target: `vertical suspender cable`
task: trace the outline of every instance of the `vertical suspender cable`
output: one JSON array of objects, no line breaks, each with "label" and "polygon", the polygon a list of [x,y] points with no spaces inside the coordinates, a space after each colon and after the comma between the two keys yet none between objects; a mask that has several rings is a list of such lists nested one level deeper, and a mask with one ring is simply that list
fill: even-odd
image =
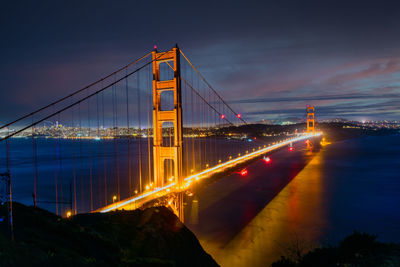
[{"label": "vertical suspender cable", "polygon": [[[191,122],[192,130],[192,166],[193,171],[195,168],[195,139],[194,141],[195,136],[194,119],[194,107],[193,90],[190,90],[191,94],[191,114],[192,124]],[[193,72],[191,72],[191,82],[193,85]]]},{"label": "vertical suspender cable", "polygon": [[[88,126],[89,150],[89,174],[90,192],[90,211],[93,211],[93,184],[92,165],[92,142],[91,135],[90,110],[90,97],[87,101],[88,111]],[[88,95],[88,90],[87,93]]]},{"label": "vertical suspender cable", "polygon": [[140,193],[142,190],[142,173],[141,154],[141,114],[140,95],[140,73],[139,71],[137,78],[137,102],[138,120],[138,133],[137,135],[139,139],[138,142],[139,140],[139,183]]},{"label": "vertical suspender cable", "polygon": [[[8,206],[8,218],[11,241],[14,241],[14,234],[13,219],[12,190],[11,171],[10,167],[11,162],[10,153],[10,141],[8,138],[6,141],[6,166],[8,177],[8,185],[7,183],[8,189],[7,187],[8,193],[8,202],[7,200]],[[7,134],[8,136],[9,134],[9,129],[8,127]]]},{"label": "vertical suspender cable", "polygon": [[[33,151],[33,155],[34,163],[33,161],[34,167],[34,179],[33,198],[34,206],[38,205],[37,204],[37,174],[38,176],[37,167],[37,147],[35,137],[34,125],[32,128],[32,141]],[[35,116],[32,116],[32,120],[33,122],[33,117]]]},{"label": "vertical suspender cable", "polygon": [[62,164],[62,145],[61,138],[62,132],[61,125],[60,114],[58,114],[58,125],[59,129],[57,129],[57,137],[58,151],[57,149],[58,155],[59,173],[59,181],[60,187],[59,189],[60,193],[60,197],[62,205],[60,206],[59,211],[62,216],[63,212],[63,205],[64,201],[63,196],[63,183]]},{"label": "vertical suspender cable", "polygon": [[[75,150],[75,141],[73,141],[72,144],[72,149],[73,167],[73,186],[74,204],[74,213],[76,216],[77,212],[77,206],[76,201],[77,203],[76,194],[76,167]],[[75,107],[71,108],[72,114],[72,128],[74,128],[75,127],[74,122],[74,108]],[[72,101],[74,100],[71,97]]]},{"label": "vertical suspender cable", "polygon": [[84,182],[83,163],[83,155],[82,132],[82,125],[81,108],[81,104],[79,103],[78,107],[79,133],[79,172],[80,188],[79,192],[80,194],[80,198],[81,204],[80,202],[81,211],[82,211],[86,210],[83,208],[85,207],[84,203]]},{"label": "vertical suspender cable", "polygon": [[[118,124],[119,120],[118,119],[118,89],[117,84],[114,85],[115,91],[115,100],[114,98],[115,104],[115,113],[116,133],[116,137],[117,135],[116,144],[116,148],[117,168],[117,193],[118,191],[117,196],[118,201],[119,201],[121,197],[120,178],[120,164],[119,157],[120,159],[119,150],[119,141],[120,136],[119,131],[120,130]],[[115,76],[115,82],[116,80],[116,74]]]},{"label": "vertical suspender cable", "polygon": [[[106,142],[105,137],[108,137],[106,136],[105,115],[105,110],[104,96],[104,92],[101,93],[102,101],[102,124],[103,136],[102,140],[103,146],[103,165],[104,185],[104,202],[106,206],[108,204],[107,185],[107,177],[106,158]],[[102,83],[102,87],[103,89],[103,85]]]},{"label": "vertical suspender cable", "polygon": [[[125,95],[126,101],[126,115],[127,123],[126,121],[127,126],[128,144],[128,170],[129,190],[129,196],[132,196],[132,182],[131,163],[131,135],[130,131],[129,112],[129,101],[128,82],[128,76],[125,80],[126,84],[125,85],[125,91],[126,97]],[[126,69],[126,73],[127,75],[127,71]]]},{"label": "vertical suspender cable", "polygon": [[[113,131],[112,129],[113,135],[113,146],[114,158],[113,156],[114,162],[114,195],[117,191],[117,199],[119,196],[119,184],[117,172],[118,172],[117,169],[117,139],[116,141],[117,135],[116,123],[115,100],[115,85],[113,85],[112,88],[112,109],[113,127]],[[114,75],[114,81],[116,80]],[[114,196],[113,197],[113,202],[114,200]]]},{"label": "vertical suspender cable", "polygon": [[[96,155],[97,175],[97,180],[96,178],[97,186],[97,195],[96,193],[97,199],[97,205],[100,206],[101,206],[101,192],[102,194],[101,185],[101,166],[99,162],[99,157],[100,159],[99,153],[100,155],[99,149],[99,145],[97,142],[95,146],[96,148]],[[99,96],[100,95],[96,94],[96,109],[97,125],[97,129],[96,136],[98,140],[100,137],[100,127],[99,108]]]},{"label": "vertical suspender cable", "polygon": [[[57,168],[57,139],[55,139],[54,142],[54,174],[55,192],[55,196],[56,212],[57,216],[59,214],[58,209],[58,185]],[[53,113],[54,111],[54,105],[53,107]],[[53,126],[54,128],[54,125]]]}]

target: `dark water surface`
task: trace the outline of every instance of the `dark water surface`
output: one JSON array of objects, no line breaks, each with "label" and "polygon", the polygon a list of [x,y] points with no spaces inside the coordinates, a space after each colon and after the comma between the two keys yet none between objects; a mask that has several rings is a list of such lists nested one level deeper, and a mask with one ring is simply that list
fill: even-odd
[{"label": "dark water surface", "polygon": [[[114,195],[122,200],[132,195],[134,191],[141,192],[152,182],[153,167],[152,156],[152,139],[145,138],[137,139],[90,140],[84,139],[78,140],[37,137],[34,144],[32,138],[11,138],[9,145],[9,163],[12,180],[13,200],[28,205],[32,205],[35,180],[36,180],[36,197],[39,206],[61,215],[72,209],[79,213],[91,211],[111,203]],[[228,160],[230,155],[234,157],[249,150],[258,148],[261,144],[253,141],[218,138],[184,138],[184,151],[183,159],[184,175],[188,176],[192,170],[195,173],[206,168]],[[6,142],[0,142],[0,174],[6,171],[7,154]],[[172,169],[166,169],[168,178],[172,173]],[[1,182],[0,189],[5,189]]]},{"label": "dark water surface", "polygon": [[196,194],[186,207],[185,222],[200,240],[204,248],[223,266],[266,266],[276,260],[297,242],[305,249],[318,245],[335,244],[356,229],[378,235],[378,239],[384,241],[400,242],[400,136],[381,136],[377,137],[366,137],[338,142],[324,147],[318,152],[309,153],[302,147],[297,146],[294,152],[282,150],[273,154],[271,165],[259,160],[248,167],[248,175],[244,177],[236,173],[196,190]]},{"label": "dark water surface", "polygon": [[[355,230],[376,234],[380,240],[400,242],[400,136],[381,136],[354,139],[334,143],[312,153],[306,150],[303,143],[295,144],[295,151],[289,152],[286,148],[271,155],[272,162],[268,164],[260,160],[247,167],[249,175],[241,176],[236,173],[197,188],[193,197],[188,197],[185,213],[185,224],[196,234],[205,249],[223,266],[267,266],[285,252],[286,248],[298,241],[304,249],[317,245],[334,244]],[[126,140],[92,142],[38,138],[38,192],[39,206],[55,211],[53,203],[47,203],[55,200],[55,178],[57,178],[58,202],[68,202],[71,198],[69,187],[76,178],[77,211],[89,211],[91,195],[94,207],[102,206],[118,191],[116,177],[120,176],[121,199],[128,194],[128,146]],[[249,150],[259,145],[235,140],[198,140],[194,142],[186,140],[185,168],[203,169],[206,163],[212,166],[220,160]],[[32,205],[33,172],[32,144],[29,138],[11,140],[11,172],[13,180],[14,200]],[[133,139],[130,145],[132,153],[130,166],[136,179],[140,164],[136,155],[138,148],[138,141]],[[153,169],[148,160],[148,144],[144,142],[141,148],[144,155],[141,162],[143,173],[143,184],[148,183],[146,170]],[[59,203],[58,210],[61,215],[70,208],[70,204]],[[90,177],[93,178],[93,195],[88,192]],[[0,153],[0,161],[4,172],[5,153]],[[138,179],[132,181],[132,187],[138,188]],[[194,149],[195,157],[189,157]]]}]

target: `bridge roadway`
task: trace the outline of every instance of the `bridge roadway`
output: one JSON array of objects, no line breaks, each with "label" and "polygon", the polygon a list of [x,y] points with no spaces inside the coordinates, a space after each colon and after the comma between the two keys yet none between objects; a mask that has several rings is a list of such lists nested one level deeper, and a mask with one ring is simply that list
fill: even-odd
[{"label": "bridge roadway", "polygon": [[289,145],[290,143],[294,143],[321,136],[321,131],[314,134],[300,134],[293,138],[282,140],[271,145],[247,154],[233,159],[210,168],[204,170],[200,172],[184,178],[184,184],[180,189],[176,185],[174,181],[161,188],[154,188],[156,189],[146,191],[139,195],[119,201],[99,209],[93,212],[107,212],[120,209],[130,210],[135,209],[148,202],[172,193],[188,189],[193,185],[193,182],[207,178],[212,176],[236,165],[244,163],[253,159],[263,154],[268,153]]},{"label": "bridge roadway", "polygon": [[248,173],[244,176],[234,172],[222,178],[203,182],[193,190],[193,196],[186,199],[185,212],[185,224],[196,236],[205,250],[222,266],[268,266],[282,255],[289,255],[289,248],[293,250],[297,247],[306,250],[320,240],[321,234],[329,225],[325,217],[326,207],[323,203],[327,192],[323,190],[324,181],[323,176],[323,150],[317,145],[312,152],[306,148],[305,142],[298,142],[292,151],[285,149],[269,154],[271,161],[267,163],[263,160],[254,161],[246,166]]}]

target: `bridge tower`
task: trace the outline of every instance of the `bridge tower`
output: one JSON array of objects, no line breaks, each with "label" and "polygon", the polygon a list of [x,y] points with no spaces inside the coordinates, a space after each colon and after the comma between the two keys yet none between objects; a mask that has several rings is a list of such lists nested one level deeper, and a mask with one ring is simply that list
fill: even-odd
[{"label": "bridge tower", "polygon": [[311,133],[315,134],[315,108],[316,107],[307,105],[307,134]]},{"label": "bridge tower", "polygon": [[[154,173],[154,182],[156,187],[164,187],[172,178],[179,189],[183,185],[182,166],[183,153],[182,150],[183,141],[182,136],[182,109],[181,86],[180,63],[180,52],[177,45],[169,51],[163,52],[158,52],[156,47],[152,53],[153,65],[153,151]],[[173,143],[163,144],[163,124],[173,124]],[[167,63],[173,70],[174,74],[172,80],[161,80],[160,71],[160,64]],[[173,101],[174,105],[171,110],[162,110],[162,99],[161,95],[166,92],[173,93]],[[165,168],[169,165],[173,165],[173,177],[166,177]],[[179,212],[178,216],[183,220],[183,208],[176,207]],[[179,201],[182,196],[178,196],[178,202],[184,201]],[[178,206],[182,206],[180,202]]]}]

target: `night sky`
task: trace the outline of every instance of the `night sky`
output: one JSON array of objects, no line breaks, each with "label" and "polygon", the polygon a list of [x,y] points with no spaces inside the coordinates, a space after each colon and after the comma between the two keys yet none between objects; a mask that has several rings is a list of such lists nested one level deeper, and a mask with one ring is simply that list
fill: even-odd
[{"label": "night sky", "polygon": [[3,1],[0,11],[1,54],[0,69],[0,122],[5,122],[80,88],[126,64],[152,50],[154,43],[162,50],[168,49],[176,43],[228,102],[249,121],[273,120],[304,116],[306,104],[316,105],[318,118],[377,119],[400,119],[400,2],[395,1],[246,1],[62,1]]}]

